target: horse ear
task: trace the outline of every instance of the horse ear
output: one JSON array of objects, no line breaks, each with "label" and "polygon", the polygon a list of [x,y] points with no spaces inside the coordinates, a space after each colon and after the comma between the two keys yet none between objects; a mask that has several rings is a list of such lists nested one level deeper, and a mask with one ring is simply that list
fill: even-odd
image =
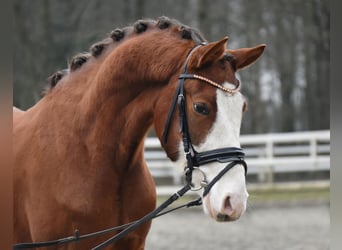
[{"label": "horse ear", "polygon": [[257,46],[252,48],[242,48],[234,50],[228,50],[228,52],[234,56],[234,61],[233,61],[235,65],[236,71],[244,68],[251,65],[253,63],[261,56],[266,46],[265,44],[261,44]]},{"label": "horse ear", "polygon": [[192,58],[193,58],[192,62],[189,62],[189,64],[194,64],[195,69],[196,68],[200,68],[207,65],[211,63],[215,60],[221,57],[224,53],[226,49],[226,44],[228,40],[227,36],[222,39],[222,40],[215,42],[210,43],[207,45],[201,47],[196,50]]}]

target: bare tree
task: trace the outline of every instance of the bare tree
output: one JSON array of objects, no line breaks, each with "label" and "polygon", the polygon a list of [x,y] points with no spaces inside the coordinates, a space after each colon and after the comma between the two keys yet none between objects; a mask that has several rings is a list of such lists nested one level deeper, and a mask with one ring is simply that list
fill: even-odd
[{"label": "bare tree", "polygon": [[329,0],[253,0],[217,0],[213,1],[205,0],[166,0],[161,3],[151,0],[84,0],[81,5],[77,0],[62,1],[44,0],[30,1],[14,0],[14,22],[15,26],[14,75],[14,105],[26,109],[39,100],[41,90],[46,78],[57,70],[65,68],[69,59],[76,53],[88,50],[90,45],[106,36],[113,28],[129,25],[140,18],[156,18],[163,15],[169,16],[199,29],[209,41],[217,40],[228,34],[230,38],[228,44],[229,48],[252,46],[265,42],[267,46],[264,56],[255,65],[239,74],[243,84],[243,91],[249,100],[249,113],[245,117],[242,130],[245,133],[261,133],[271,131],[278,132],[283,131],[325,129],[329,127]]}]

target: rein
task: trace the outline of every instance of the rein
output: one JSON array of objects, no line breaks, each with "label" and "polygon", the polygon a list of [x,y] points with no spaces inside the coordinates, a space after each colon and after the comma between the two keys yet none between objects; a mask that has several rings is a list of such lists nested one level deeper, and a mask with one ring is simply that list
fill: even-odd
[{"label": "rein", "polygon": [[[79,230],[76,229],[73,236],[51,241],[30,243],[18,243],[13,245],[13,250],[37,248],[51,246],[66,244],[72,242],[77,242],[84,239],[93,237],[114,231],[122,230],[122,231],[100,244],[91,249],[98,250],[102,249],[127,235],[141,225],[153,219],[166,214],[180,208],[187,207],[198,206],[202,204],[202,197],[175,208],[165,211],[164,210],[179,198],[190,190],[195,190],[192,181],[192,174],[195,170],[199,170],[203,175],[204,179],[201,183],[201,187],[197,190],[203,188],[203,198],[208,194],[216,182],[227,172],[236,165],[241,164],[244,168],[246,176],[247,172],[247,165],[244,159],[245,154],[241,148],[233,147],[222,148],[201,152],[197,152],[194,148],[190,136],[188,126],[186,110],[186,99],[184,87],[184,83],[186,79],[197,79],[203,81],[231,94],[238,92],[240,88],[240,84],[234,89],[229,89],[202,76],[187,73],[187,66],[192,53],[200,46],[204,46],[205,42],[194,47],[189,53],[185,61],[182,72],[179,77],[179,82],[173,99],[171,105],[166,122],[162,139],[162,143],[166,144],[172,117],[177,103],[179,111],[180,125],[180,131],[182,134],[183,147],[187,162],[185,169],[185,175],[186,185],[170,197],[157,208],[140,219],[130,223],[84,235],[80,235]],[[200,166],[212,162],[229,163],[209,184],[204,173],[201,169],[200,171]]]},{"label": "rein", "polygon": [[115,241],[120,239],[125,236],[130,232],[134,230],[141,225],[148,221],[161,216],[182,208],[187,207],[198,206],[202,204],[201,198],[191,201],[187,203],[174,208],[163,212],[166,208],[192,188],[186,184],[185,186],[175,193],[164,202],[157,208],[151,212],[140,219],[126,224],[110,228],[92,233],[81,235],[80,234],[78,229],[76,229],[74,235],[64,238],[56,240],[42,242],[28,243],[22,243],[14,244],[13,250],[23,249],[27,249],[45,247],[67,244],[73,242],[77,242],[81,240],[94,237],[115,231],[125,229],[108,240],[91,249],[94,250],[102,249],[110,244]]}]

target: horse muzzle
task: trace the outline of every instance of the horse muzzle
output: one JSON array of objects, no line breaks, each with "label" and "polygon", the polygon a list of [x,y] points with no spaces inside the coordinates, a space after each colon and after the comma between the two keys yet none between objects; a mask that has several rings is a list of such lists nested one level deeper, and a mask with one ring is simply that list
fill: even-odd
[{"label": "horse muzzle", "polygon": [[234,221],[240,218],[244,213],[246,209],[248,196],[243,168],[238,164],[237,164],[219,180],[205,196],[203,196],[203,206],[204,212],[210,216],[213,219],[220,222],[227,221]]}]

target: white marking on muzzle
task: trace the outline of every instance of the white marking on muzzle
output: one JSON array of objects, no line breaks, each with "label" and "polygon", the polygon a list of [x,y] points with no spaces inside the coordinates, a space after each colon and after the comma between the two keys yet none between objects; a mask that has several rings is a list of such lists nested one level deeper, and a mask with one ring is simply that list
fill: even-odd
[{"label": "white marking on muzzle", "polygon": [[[227,218],[223,220],[234,220],[240,217],[245,212],[248,194],[246,188],[244,167],[241,165],[236,165],[225,174],[213,187],[207,196],[204,200],[204,211],[216,220],[221,220],[221,218]],[[206,138],[203,143],[198,146],[195,146],[196,151],[201,152],[226,147],[240,147],[239,139],[243,104],[244,100],[242,95],[238,92],[233,95],[226,93],[221,90],[217,90],[217,112],[216,119]],[[228,163],[222,163],[214,162],[201,167],[210,182]],[[200,180],[194,180],[195,183]]]}]

